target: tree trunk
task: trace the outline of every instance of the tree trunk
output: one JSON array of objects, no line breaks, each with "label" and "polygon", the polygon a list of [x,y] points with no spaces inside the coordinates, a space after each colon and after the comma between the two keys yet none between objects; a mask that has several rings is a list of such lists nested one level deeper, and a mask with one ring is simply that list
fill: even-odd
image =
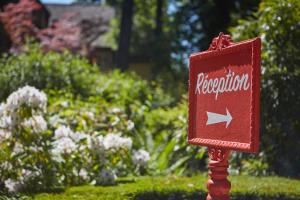
[{"label": "tree trunk", "polygon": [[163,0],[157,0],[156,3],[156,23],[155,34],[156,38],[159,38],[161,36],[162,30],[162,25],[163,21],[162,18],[163,14],[162,16],[163,8]]},{"label": "tree trunk", "polygon": [[134,0],[123,0],[122,5],[122,14],[121,19],[120,34],[119,38],[118,49],[116,57],[116,62],[117,68],[121,69],[121,71],[125,71],[129,66],[129,51],[131,34],[132,28],[133,14]]}]

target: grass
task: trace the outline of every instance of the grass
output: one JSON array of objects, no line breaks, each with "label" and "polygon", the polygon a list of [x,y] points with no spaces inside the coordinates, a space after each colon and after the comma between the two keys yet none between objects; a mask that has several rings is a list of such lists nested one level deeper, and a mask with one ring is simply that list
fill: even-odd
[{"label": "grass", "polygon": [[[207,191],[205,185],[208,177],[204,176],[186,177],[171,176],[165,177],[152,177],[132,178],[120,179],[117,186],[85,186],[71,187],[60,193],[43,193],[35,195],[32,199],[39,200],[93,200],[97,199],[110,200],[127,200],[131,199],[136,200],[180,200],[205,199]],[[300,199],[300,181],[296,180],[278,177],[261,177],[239,176],[230,176],[230,180],[232,184],[231,195],[231,200],[255,200],[265,199],[272,200],[293,200]]]}]

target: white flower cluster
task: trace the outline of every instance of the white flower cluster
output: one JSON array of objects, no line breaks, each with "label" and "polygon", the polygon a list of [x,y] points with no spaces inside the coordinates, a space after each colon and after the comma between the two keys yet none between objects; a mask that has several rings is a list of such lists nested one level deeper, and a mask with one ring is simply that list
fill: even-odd
[{"label": "white flower cluster", "polygon": [[56,158],[60,158],[60,155],[65,154],[70,154],[78,149],[79,147],[78,143],[83,139],[87,138],[87,136],[85,134],[77,132],[75,133],[68,127],[63,125],[56,129],[55,132],[54,138],[55,140],[53,143],[54,148],[52,151]]},{"label": "white flower cluster", "polygon": [[82,168],[83,169],[81,169],[78,171],[74,169],[73,168],[73,173],[75,176],[80,177],[81,180],[85,182],[88,181],[89,181],[89,175],[87,170]]},{"label": "white flower cluster", "polygon": [[7,130],[11,130],[13,128],[16,123],[17,117],[15,112],[11,112],[8,108],[6,104],[2,103],[0,106],[0,128]]},{"label": "white flower cluster", "polygon": [[121,113],[123,111],[119,108],[115,107],[116,108],[112,108],[111,111],[112,113],[117,114]]},{"label": "white flower cluster", "polygon": [[61,126],[55,130],[55,133],[54,138],[58,140],[62,138],[69,137],[73,134],[73,131],[68,127],[63,125]]},{"label": "white flower cluster", "polygon": [[130,138],[126,138],[122,137],[118,134],[115,134],[111,133],[107,135],[106,135],[103,141],[104,146],[106,150],[109,150],[115,152],[119,151],[123,149],[124,150],[130,150],[132,146],[132,139]]},{"label": "white flower cluster", "polygon": [[54,147],[53,152],[55,155],[66,154],[70,154],[76,150],[77,148],[76,144],[75,144],[71,138],[65,137],[63,138],[62,138],[58,140],[53,143]]},{"label": "white flower cluster", "polygon": [[12,133],[10,131],[6,130],[4,130],[0,129],[0,143],[1,143],[6,140],[10,138],[12,135]]},{"label": "white flower cluster", "polygon": [[9,192],[17,192],[21,190],[26,184],[26,182],[27,182],[32,179],[36,179],[34,178],[41,176],[40,171],[34,170],[36,171],[34,171],[23,169],[22,172],[22,174],[18,180],[14,180],[10,178],[4,181],[4,184],[6,188],[7,188]]},{"label": "white flower cluster", "polygon": [[35,115],[37,116],[34,116],[28,119],[25,119],[23,123],[22,124],[24,128],[28,128],[28,129],[32,130],[33,133],[40,133],[46,130],[47,130],[47,123],[43,117],[44,116],[39,115]]},{"label": "white flower cluster", "polygon": [[88,119],[93,120],[95,119],[95,116],[93,112],[89,111],[85,113],[88,118]]},{"label": "white flower cluster", "polygon": [[127,130],[129,130],[129,131],[133,129],[135,126],[134,122],[130,120],[128,120],[127,123]]},{"label": "white flower cluster", "polygon": [[90,152],[97,155],[99,159],[100,162],[103,163],[107,160],[106,159],[105,153],[106,155],[104,144],[104,137],[101,135],[96,135],[92,137],[88,137],[87,143],[87,147]]},{"label": "white flower cluster", "polygon": [[8,190],[10,192],[17,192],[21,187],[21,183],[12,179],[8,178],[10,179],[5,180],[4,182],[5,186]]},{"label": "white flower cluster", "polygon": [[12,130],[16,125],[22,125],[26,128],[30,128],[33,132],[38,133],[43,131],[47,129],[47,124],[43,117],[39,115],[33,117],[28,119],[21,123],[21,122],[17,114],[17,112],[22,106],[26,106],[32,109],[45,110],[47,103],[47,98],[45,93],[36,89],[36,88],[30,86],[26,86],[21,88],[14,92],[7,98],[6,103],[2,103],[0,106],[0,128],[8,130]]},{"label": "white flower cluster", "polygon": [[20,154],[24,152],[24,148],[22,144],[18,142],[15,142],[12,154]]},{"label": "white flower cluster", "polygon": [[14,92],[8,97],[6,106],[7,104],[8,109],[13,110],[17,109],[22,106],[25,105],[29,107],[34,108],[45,109],[47,104],[47,97],[45,93],[33,87],[29,86],[25,86],[25,87],[20,88],[15,92]]},{"label": "white flower cluster", "polygon": [[144,150],[140,149],[141,150],[135,151],[134,150],[133,155],[132,160],[135,165],[142,166],[146,166],[149,160],[150,160],[150,156],[149,152],[148,152]]}]

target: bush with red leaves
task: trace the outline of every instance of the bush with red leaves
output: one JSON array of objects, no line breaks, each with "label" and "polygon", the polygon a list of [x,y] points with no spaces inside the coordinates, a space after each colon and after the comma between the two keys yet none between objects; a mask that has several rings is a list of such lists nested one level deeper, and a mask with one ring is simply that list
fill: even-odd
[{"label": "bush with red leaves", "polygon": [[[44,27],[48,24],[48,19],[49,15],[48,12],[42,4],[37,0],[21,0],[17,3],[11,3],[5,6],[3,11],[0,15],[0,21],[4,24],[4,28],[11,41],[11,52],[17,53],[21,51],[28,37],[32,38],[41,43],[42,49],[45,51],[52,51],[61,52],[67,49],[73,52],[79,53],[84,56],[88,56],[92,50],[92,44],[100,35],[106,31],[105,29],[101,30],[102,19],[84,20],[80,19],[77,13],[66,13],[58,20],[53,23],[50,27],[42,29]],[[41,20],[45,15],[45,13],[48,14],[42,22]]]},{"label": "bush with red leaves", "polygon": [[0,19],[8,36],[11,41],[11,50],[17,52],[21,50],[21,48],[25,42],[26,37],[30,36],[36,39],[39,31],[38,25],[40,14],[44,9],[43,5],[35,0],[20,0],[19,3],[11,3],[5,6],[3,12],[0,13]]},{"label": "bush with red leaves", "polygon": [[99,36],[99,35],[103,34],[106,30],[101,30],[102,19],[84,20],[78,19],[78,13],[65,13],[60,19],[55,22],[48,28],[40,31],[38,37],[41,42],[42,46],[45,51],[56,51],[60,52],[66,49],[70,50],[70,51],[79,53],[84,56],[88,56],[93,49],[92,44]]},{"label": "bush with red leaves", "polygon": [[82,49],[82,45],[80,41],[81,33],[81,29],[78,25],[73,19],[74,18],[76,14],[74,13],[67,13],[62,16],[60,20],[55,21],[49,28],[44,29],[39,32],[38,37],[41,43],[43,50],[48,51],[55,51],[60,52],[66,49],[67,49],[73,52],[80,52]]}]

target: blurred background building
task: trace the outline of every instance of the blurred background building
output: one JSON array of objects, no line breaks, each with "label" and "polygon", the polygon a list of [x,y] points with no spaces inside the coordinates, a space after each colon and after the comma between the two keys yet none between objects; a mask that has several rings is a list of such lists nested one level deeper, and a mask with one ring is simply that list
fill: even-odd
[{"label": "blurred background building", "polygon": [[22,0],[17,4],[13,4],[7,5],[3,3],[1,9],[3,12],[1,15],[1,52],[14,51],[18,51],[25,42],[24,36],[31,36],[40,42],[46,51],[54,50],[55,51],[61,51],[68,49],[87,57],[92,62],[98,64],[101,68],[105,70],[115,65],[113,62],[115,53],[110,46],[105,41],[105,35],[109,29],[109,23],[115,16],[115,12],[113,8],[106,6],[102,6],[90,4],[72,4],[68,5],[62,4],[42,4],[41,2],[33,0]]}]

